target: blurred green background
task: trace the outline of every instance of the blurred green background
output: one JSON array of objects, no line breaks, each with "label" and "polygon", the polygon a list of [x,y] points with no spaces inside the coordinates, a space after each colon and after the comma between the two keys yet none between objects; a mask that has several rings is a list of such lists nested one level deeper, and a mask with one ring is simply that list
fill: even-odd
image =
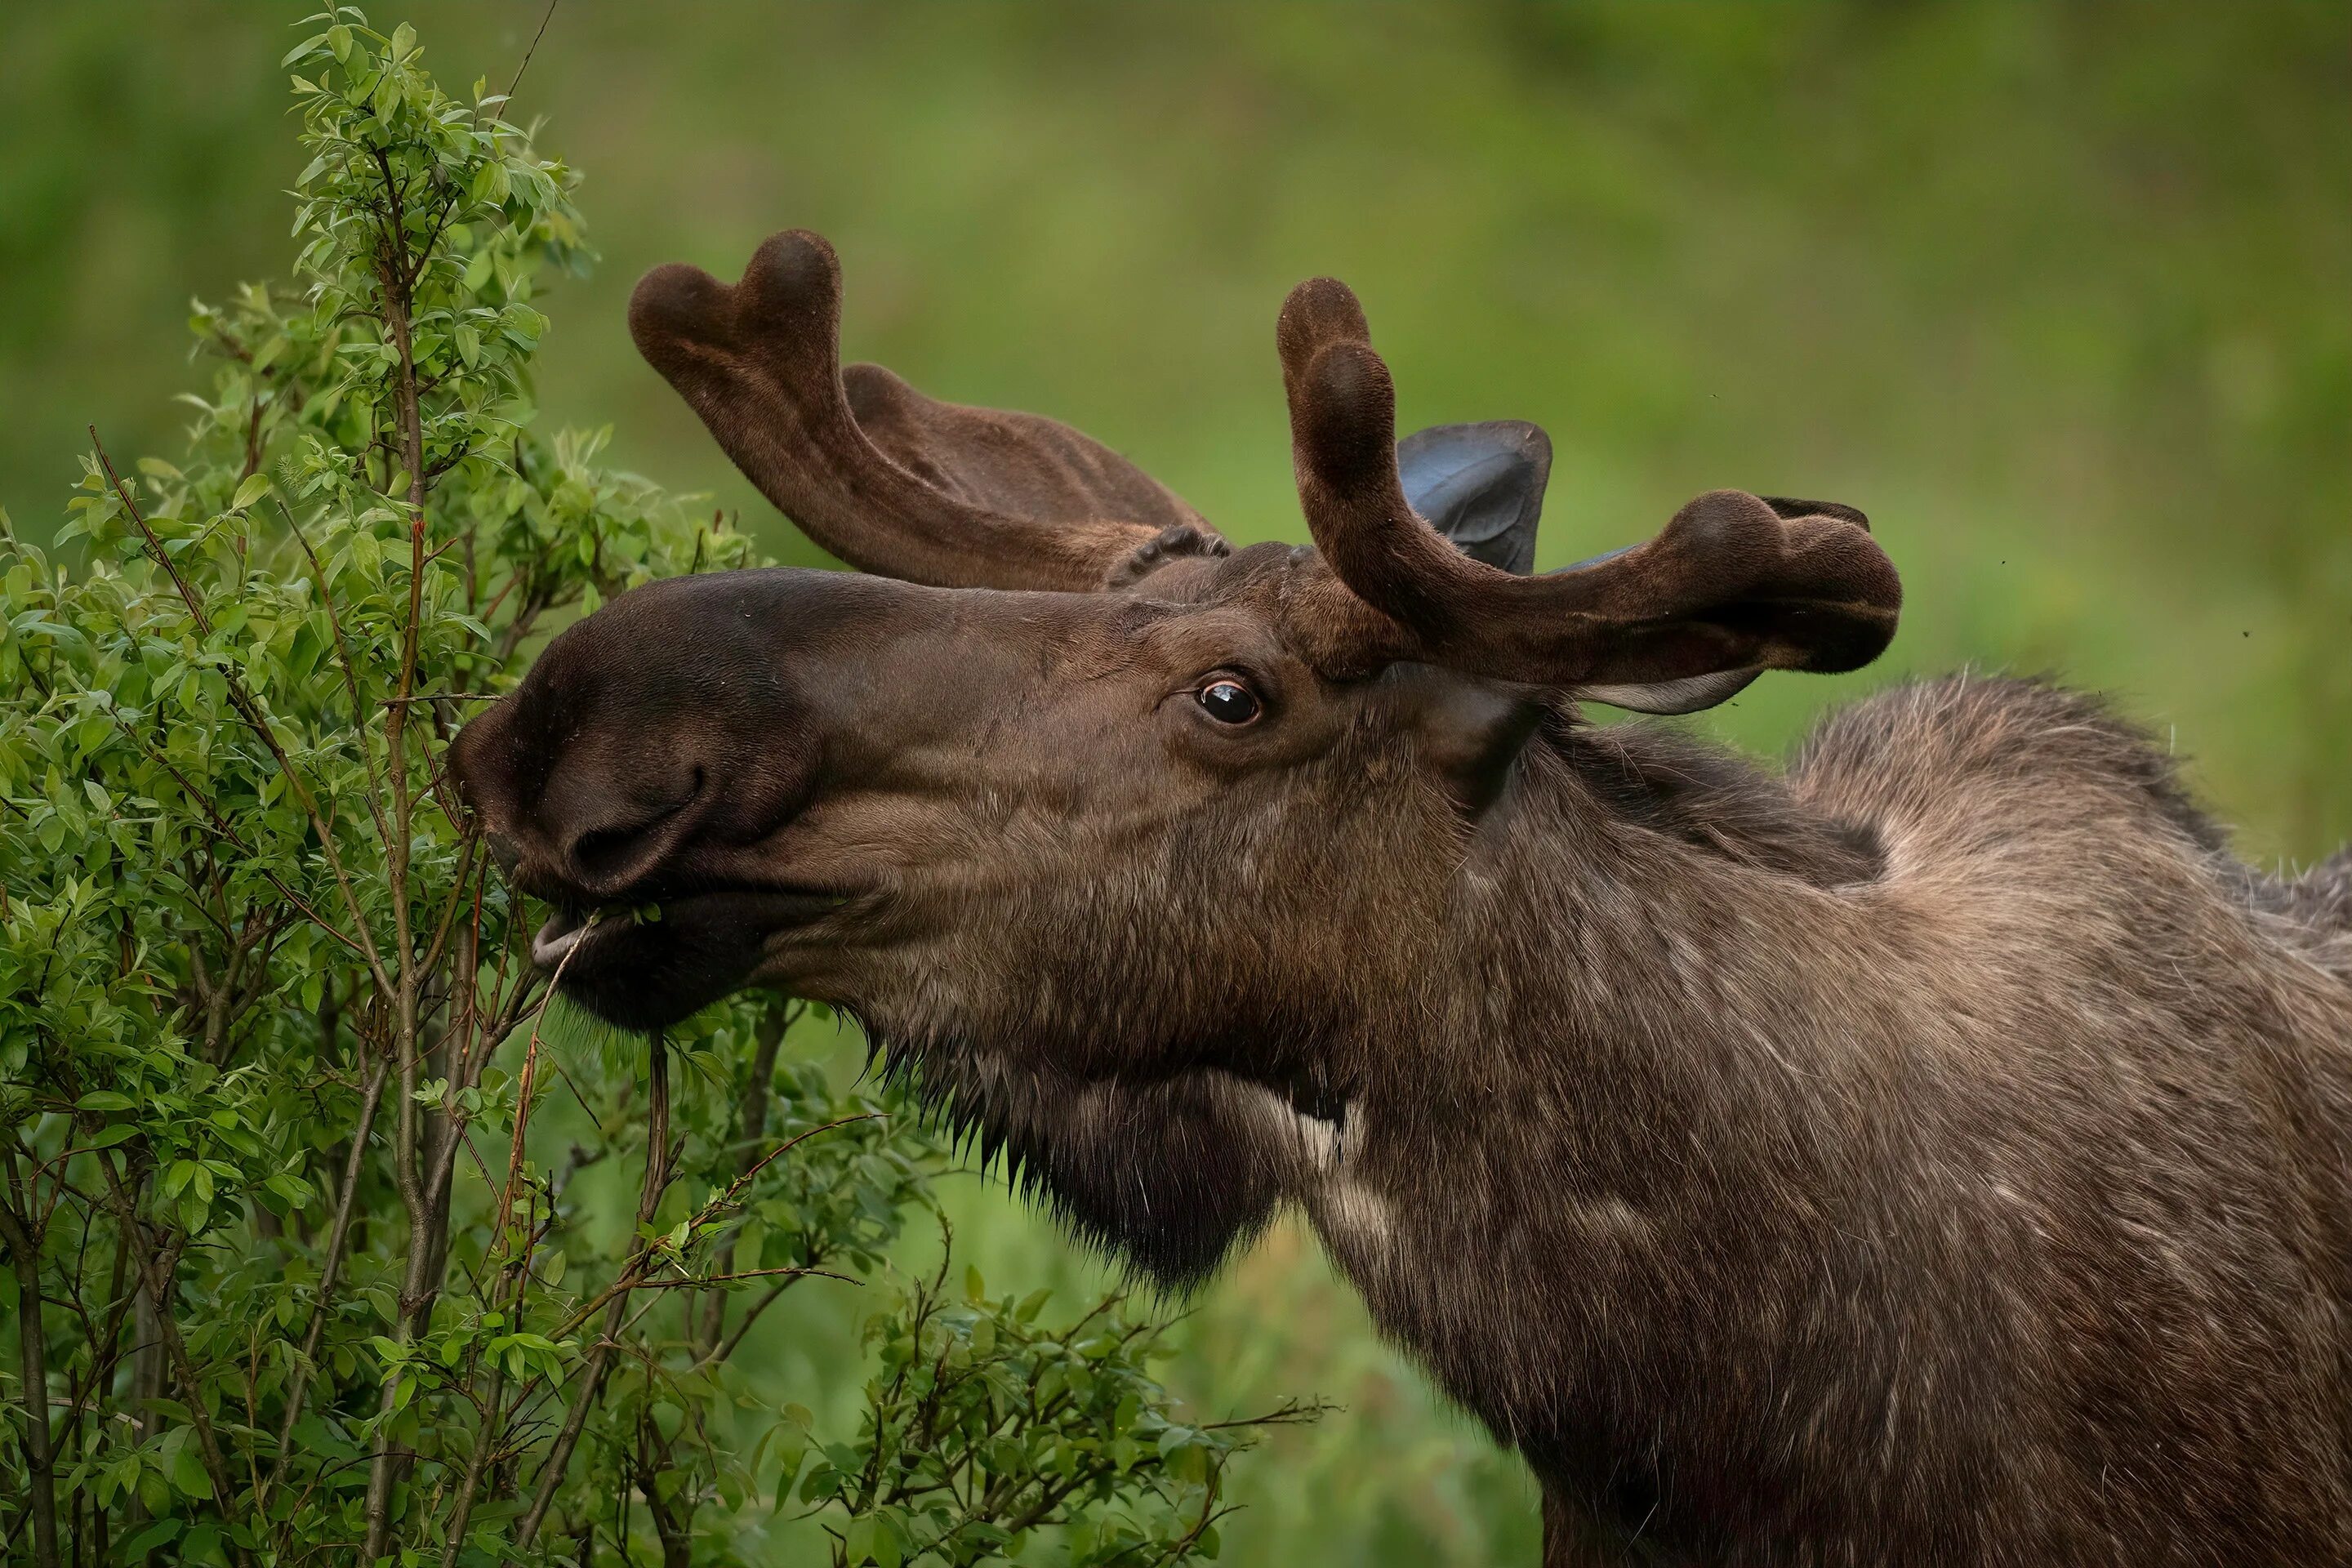
[{"label": "blurred green background", "polygon": [[[618,458],[673,488],[712,491],[786,559],[818,559],[748,488],[626,342],[622,301],[646,267],[683,258],[731,276],[762,235],[795,224],[832,237],[849,278],[845,347],[943,396],[1050,412],[1129,452],[1238,539],[1299,538],[1271,324],[1291,283],[1327,271],[1357,287],[1400,384],[1404,425],[1513,416],[1542,422],[1558,449],[1541,566],[1643,536],[1693,492],[1719,485],[1839,499],[1869,510],[1907,583],[1905,627],[1888,659],[1844,679],[1770,679],[1703,722],[1743,744],[1779,749],[1823,705],[1906,673],[1969,665],[2047,671],[2107,689],[2191,760],[2194,779],[2257,858],[2312,859],[2352,837],[2352,12],[2338,5],[628,5],[563,0],[527,72],[517,109],[590,178],[582,196],[605,260],[592,279],[554,288],[541,389],[547,424],[616,425]],[[299,6],[18,3],[0,16],[0,502],[32,531],[57,518],[91,421],[118,453],[175,447],[187,298],[284,270],[294,150],[280,69]],[[1172,1379],[1220,1412],[1314,1391],[1349,1408],[1249,1464],[1227,1561],[1265,1564],[1533,1562],[1532,1496],[1515,1468],[1375,1341],[1305,1236],[1287,1226],[1197,1303]],[[414,19],[445,82],[509,79],[541,18],[537,0],[373,5],[377,22]],[[958,1180],[960,1229],[995,1286],[1104,1278],[993,1184]],[[773,1384],[842,1407],[856,1395],[852,1303],[807,1294],[768,1340]]]}]

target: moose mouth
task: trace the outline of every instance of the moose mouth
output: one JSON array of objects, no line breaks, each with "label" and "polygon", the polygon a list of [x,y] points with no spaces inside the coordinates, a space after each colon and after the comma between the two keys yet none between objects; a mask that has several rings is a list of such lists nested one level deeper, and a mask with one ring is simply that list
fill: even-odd
[{"label": "moose mouth", "polygon": [[554,973],[557,988],[593,1014],[625,1028],[645,1031],[667,1027],[742,986],[757,969],[774,936],[806,928],[854,901],[848,894],[810,889],[735,889],[699,892],[648,904],[587,909],[560,902],[531,940],[533,963]]}]

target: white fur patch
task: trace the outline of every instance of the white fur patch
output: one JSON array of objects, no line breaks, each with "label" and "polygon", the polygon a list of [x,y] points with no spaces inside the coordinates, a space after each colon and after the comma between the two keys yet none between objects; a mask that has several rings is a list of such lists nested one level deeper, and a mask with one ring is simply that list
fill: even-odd
[{"label": "white fur patch", "polygon": [[1393,1212],[1383,1196],[1349,1171],[1363,1144],[1365,1119],[1359,1109],[1350,1105],[1339,1121],[1304,1114],[1268,1091],[1265,1099],[1298,1150],[1298,1196],[1314,1224],[1329,1247],[1360,1264],[1381,1254],[1394,1237]]}]

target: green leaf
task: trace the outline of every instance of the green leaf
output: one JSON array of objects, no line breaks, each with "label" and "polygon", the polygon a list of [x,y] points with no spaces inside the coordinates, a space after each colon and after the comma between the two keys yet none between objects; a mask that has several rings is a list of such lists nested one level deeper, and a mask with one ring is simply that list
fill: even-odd
[{"label": "green leaf", "polygon": [[239,485],[231,501],[229,510],[244,511],[270,493],[271,482],[267,473],[257,471],[245,479]]},{"label": "green leaf", "polygon": [[126,1558],[134,1562],[142,1561],[158,1547],[172,1542],[180,1534],[184,1527],[183,1521],[175,1518],[165,1518],[152,1523],[129,1539],[121,1549]]},{"label": "green leaf", "polygon": [[[168,1476],[173,1485],[185,1496],[198,1500],[209,1500],[214,1494],[210,1478],[205,1468],[200,1451],[194,1440],[186,1440],[179,1445],[170,1462]],[[192,1429],[183,1428],[182,1431],[193,1436]]]},{"label": "green leaf", "polygon": [[76,1103],[77,1109],[94,1111],[110,1111],[130,1110],[136,1104],[131,1097],[117,1091],[100,1089],[85,1093]]}]

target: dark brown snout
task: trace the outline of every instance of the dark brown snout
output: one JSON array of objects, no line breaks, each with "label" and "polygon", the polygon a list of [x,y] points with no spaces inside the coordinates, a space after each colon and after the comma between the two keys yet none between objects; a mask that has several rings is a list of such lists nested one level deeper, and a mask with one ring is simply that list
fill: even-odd
[{"label": "dark brown snout", "polygon": [[492,850],[523,889],[560,904],[591,909],[729,883],[728,849],[761,838],[793,815],[811,783],[816,752],[809,713],[793,689],[793,646],[822,613],[809,574],[744,572],[655,584],[630,593],[553,640],[518,689],[461,731],[451,755],[458,788],[484,820]]},{"label": "dark brown snout", "polygon": [[1005,694],[1034,679],[1040,658],[1108,602],[1092,595],[949,591],[834,571],[737,571],[656,583],[629,592],[556,637],[516,689],[462,730],[452,749],[452,770],[511,887],[554,908],[531,944],[535,962],[562,971],[564,991],[603,1016],[630,1027],[660,1027],[741,986],[779,935],[859,919],[885,878],[866,842],[811,855],[812,821],[827,793],[873,781],[912,754],[966,752]]}]

